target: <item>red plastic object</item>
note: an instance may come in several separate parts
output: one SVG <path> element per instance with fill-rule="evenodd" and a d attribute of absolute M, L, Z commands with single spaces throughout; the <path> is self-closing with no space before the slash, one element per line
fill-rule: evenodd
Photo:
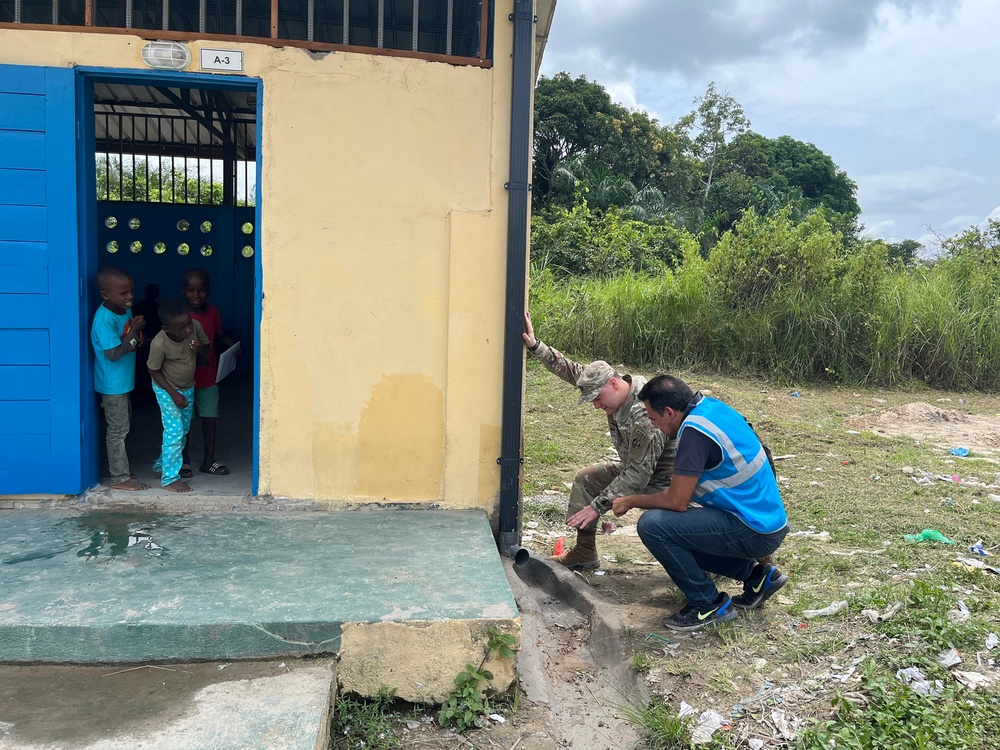
<path fill-rule="evenodd" d="M 556 540 L 553 551 L 553 555 L 560 555 L 565 554 L 565 537 L 561 537 Z"/>

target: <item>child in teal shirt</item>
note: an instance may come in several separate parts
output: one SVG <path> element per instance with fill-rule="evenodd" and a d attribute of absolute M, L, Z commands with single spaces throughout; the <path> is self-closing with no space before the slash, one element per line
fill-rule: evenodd
<path fill-rule="evenodd" d="M 95 389 L 101 398 L 101 405 L 107 423 L 106 440 L 111 488 L 132 491 L 146 490 L 148 486 L 131 476 L 125 441 L 130 429 L 131 410 L 131 395 L 134 385 L 136 351 L 142 343 L 142 331 L 145 325 L 143 316 L 133 317 L 131 309 L 134 299 L 134 283 L 130 275 L 118 268 L 108 267 L 98 273 L 96 281 L 102 303 L 95 314 L 91 330 L 91 340 L 95 353 L 94 379 Z"/>

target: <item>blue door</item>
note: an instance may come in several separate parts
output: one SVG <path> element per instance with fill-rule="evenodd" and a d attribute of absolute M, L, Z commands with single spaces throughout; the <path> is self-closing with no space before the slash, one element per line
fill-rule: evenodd
<path fill-rule="evenodd" d="M 83 404 L 87 395 L 81 392 L 88 334 L 81 313 L 83 293 L 78 218 L 78 181 L 76 106 L 73 70 L 0 65 L 0 494 L 27 493 L 80 493 L 84 488 L 82 465 Z"/>

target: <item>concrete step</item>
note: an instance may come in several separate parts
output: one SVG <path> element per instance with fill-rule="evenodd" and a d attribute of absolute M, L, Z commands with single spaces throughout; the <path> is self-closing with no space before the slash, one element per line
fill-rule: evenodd
<path fill-rule="evenodd" d="M 198 660 L 244 660 L 340 653 L 345 688 L 373 696 L 381 686 L 396 687 L 401 698 L 432 700 L 448 693 L 453 678 L 466 662 L 478 662 L 490 625 L 518 633 L 517 611 L 485 514 L 478 511 L 363 510 L 338 512 L 173 514 L 161 512 L 16 510 L 0 512 L 0 663 L 126 664 Z M 497 688 L 513 679 L 513 669 L 499 672 Z"/>
<path fill-rule="evenodd" d="M 139 747 L 148 750 L 325 750 L 329 747 L 331 710 L 336 666 L 333 660 L 182 664 L 132 667 L 0 666 L 0 750 L 132 750 Z"/>

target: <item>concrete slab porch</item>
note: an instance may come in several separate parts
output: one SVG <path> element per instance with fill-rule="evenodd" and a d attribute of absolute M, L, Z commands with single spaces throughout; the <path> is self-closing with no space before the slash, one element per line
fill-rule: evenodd
<path fill-rule="evenodd" d="M 489 626 L 518 634 L 518 613 L 485 514 L 478 511 L 371 510 L 340 512 L 171 514 L 162 512 L 15 510 L 0 513 L 0 663 L 122 664 L 203 660 L 245 660 L 338 653 L 341 689 L 373 696 L 380 687 L 395 688 L 400 698 L 423 701 L 444 698 L 464 664 L 480 662 Z M 513 665 L 495 665 L 495 687 L 502 690 L 513 680 Z"/>

